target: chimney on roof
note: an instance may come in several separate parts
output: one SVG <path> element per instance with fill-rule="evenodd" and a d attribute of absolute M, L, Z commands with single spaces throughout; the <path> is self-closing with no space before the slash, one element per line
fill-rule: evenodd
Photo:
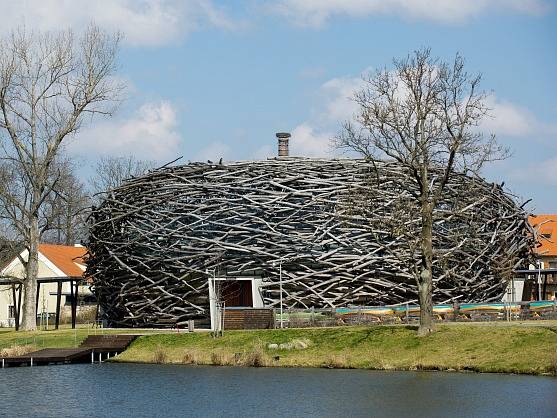
<path fill-rule="evenodd" d="M 275 134 L 278 139 L 278 156 L 281 157 L 288 157 L 289 155 L 289 139 L 292 135 L 289 133 L 284 132 L 280 132 Z"/>

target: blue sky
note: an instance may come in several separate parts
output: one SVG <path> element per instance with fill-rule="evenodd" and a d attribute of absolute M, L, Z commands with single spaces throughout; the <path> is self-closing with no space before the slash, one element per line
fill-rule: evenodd
<path fill-rule="evenodd" d="M 127 100 L 110 120 L 93 120 L 69 146 L 69 151 L 88 166 L 101 155 L 128 155 L 165 162 L 182 155 L 184 160 L 228 160 L 262 158 L 276 153 L 275 131 L 290 131 L 293 135 L 291 148 L 294 155 L 319 156 L 336 155 L 329 147 L 329 138 L 339 132 L 341 121 L 349 119 L 355 108 L 349 97 L 359 85 L 362 73 L 391 63 L 393 57 L 399 57 L 423 46 L 430 46 L 434 55 L 450 60 L 458 51 L 466 58 L 469 71 L 483 73 L 483 88 L 490 92 L 489 100 L 492 116 L 481 129 L 497 134 L 499 141 L 512 149 L 514 157 L 486 168 L 485 174 L 490 180 L 505 181 L 507 187 L 522 199 L 533 198 L 530 210 L 547 213 L 557 211 L 557 2 L 550 0 L 309 0 L 245 1 L 175 0 L 160 1 L 122 0 L 105 1 L 55 0 L 16 2 L 1 0 L 5 21 L 41 30 L 54 30 L 67 27 L 79 32 L 91 19 L 109 31 L 120 30 L 124 35 L 118 76 L 128 83 Z M 84 177 L 91 171 L 83 169 Z"/>

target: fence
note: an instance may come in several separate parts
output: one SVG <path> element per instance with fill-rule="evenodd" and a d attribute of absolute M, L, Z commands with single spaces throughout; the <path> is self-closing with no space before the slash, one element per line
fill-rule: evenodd
<path fill-rule="evenodd" d="M 287 309 L 281 316 L 277 309 L 275 315 L 277 328 L 283 327 L 288 328 L 315 327 L 378 324 L 395 324 L 400 323 L 417 324 L 419 320 L 420 308 L 416 305 L 404 304 L 395 306 L 355 307 L 345 307 L 326 309 Z M 495 321 L 542 320 L 557 319 L 557 301 L 534 301 L 536 302 L 475 303 L 434 305 L 433 312 L 434 322 L 472 322 Z"/>

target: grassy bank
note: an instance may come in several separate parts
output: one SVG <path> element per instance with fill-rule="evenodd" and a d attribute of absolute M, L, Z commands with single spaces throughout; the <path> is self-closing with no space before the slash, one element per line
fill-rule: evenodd
<path fill-rule="evenodd" d="M 241 331 L 228 331 L 222 338 L 214 339 L 207 333 L 152 335 L 139 337 L 127 350 L 114 360 L 120 362 L 233 365 L 291 367 L 319 367 L 394 370 L 467 370 L 481 372 L 523 373 L 534 374 L 555 374 L 557 367 L 557 327 L 553 326 L 492 326 L 467 324 L 469 325 L 439 325 L 436 334 L 423 338 L 418 338 L 414 327 L 395 326 Z"/>
<path fill-rule="evenodd" d="M 85 327 L 74 329 L 69 328 L 69 326 L 65 326 L 58 330 L 40 331 L 25 332 L 23 331 L 17 332 L 12 329 L 0 329 L 0 353 L 4 350 L 15 348 L 15 352 L 22 351 L 22 352 L 29 351 L 29 347 L 33 349 L 50 348 L 70 348 L 77 347 L 88 335 L 118 333 L 138 333 L 138 331 L 133 329 L 125 330 L 104 330 Z"/>

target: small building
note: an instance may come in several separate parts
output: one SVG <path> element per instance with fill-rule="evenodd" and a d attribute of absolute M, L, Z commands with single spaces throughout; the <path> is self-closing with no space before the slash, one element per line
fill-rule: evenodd
<path fill-rule="evenodd" d="M 530 299 L 551 300 L 555 300 L 557 296 L 557 273 L 551 270 L 557 270 L 557 214 L 541 214 L 529 217 L 529 221 L 532 226 L 538 233 L 538 242 L 535 251 L 538 261 L 538 265 L 531 267 L 542 271 L 535 280 L 531 280 L 532 284 L 529 289 L 524 290 L 531 293 Z"/>
<path fill-rule="evenodd" d="M 393 161 L 371 161 L 356 159 L 323 159 L 288 156 L 288 133 L 278 132 L 278 157 L 264 160 L 208 163 L 194 162 L 179 166 L 168 166 L 128 180 L 125 184 L 110 191 L 109 196 L 92 211 L 88 247 L 87 273 L 98 299 L 101 317 L 113 326 L 156 327 L 169 323 L 184 326 L 193 320 L 219 323 L 220 319 L 213 314 L 216 305 L 243 311 L 265 309 L 333 309 L 350 306 L 398 305 L 419 300 L 413 268 L 420 259 L 405 237 L 419 235 L 420 215 L 408 201 L 417 187 L 406 169 Z M 535 242 L 525 211 L 501 186 L 477 177 L 455 172 L 450 179 L 451 185 L 443 195 L 435 225 L 435 245 L 443 251 L 442 262 L 435 264 L 437 278 L 432 298 L 437 303 L 500 302 L 516 268 L 528 268 Z"/>
<path fill-rule="evenodd" d="M 72 291 L 70 278 L 82 278 L 86 268 L 84 258 L 87 249 L 81 245 L 71 246 L 48 244 L 39 244 L 39 269 L 38 278 L 41 282 L 39 290 L 37 308 L 37 315 L 46 318 L 54 318 L 57 303 L 58 283 L 61 283 L 61 305 L 69 307 L 72 302 L 71 297 Z M 19 292 L 15 292 L 16 284 L 6 284 L 25 277 L 25 270 L 22 260 L 28 260 L 28 249 L 23 249 L 17 255 L 17 251 L 3 257 L 4 262 L 0 262 L 0 327 L 15 327 L 16 310 L 19 304 Z M 87 286 L 79 286 L 78 294 L 87 299 L 91 294 Z"/>

